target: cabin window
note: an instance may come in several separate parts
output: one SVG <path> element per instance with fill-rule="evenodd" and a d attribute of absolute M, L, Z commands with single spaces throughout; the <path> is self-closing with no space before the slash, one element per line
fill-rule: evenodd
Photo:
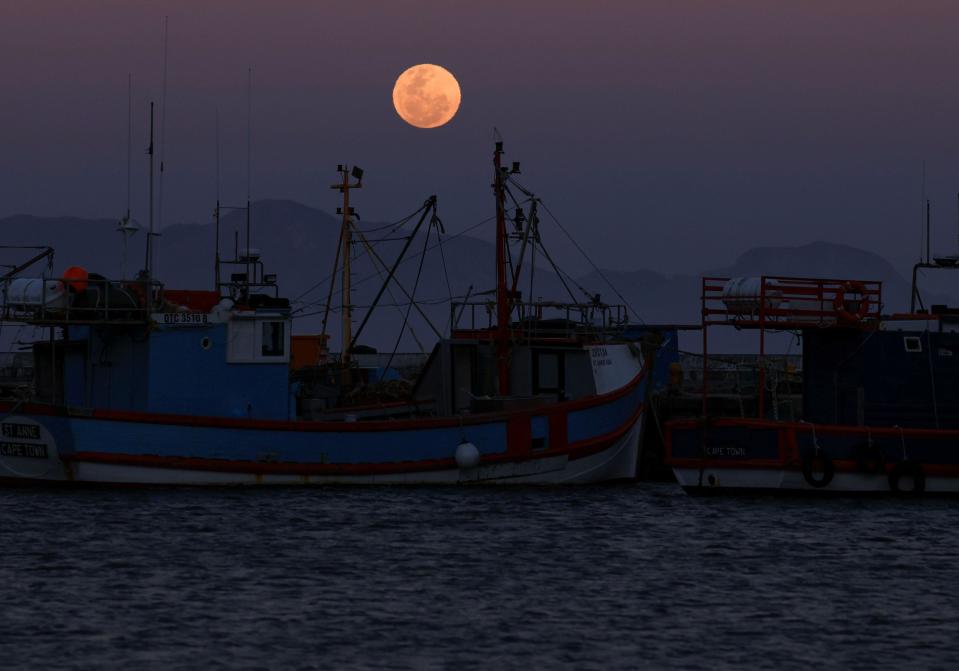
<path fill-rule="evenodd" d="M 227 337 L 227 363 L 252 363 L 277 364 L 289 361 L 289 353 L 287 345 L 289 322 L 275 318 L 268 319 L 234 319 L 229 322 Z"/>
<path fill-rule="evenodd" d="M 262 336 L 261 355 L 271 357 L 285 355 L 285 323 L 280 321 L 268 321 L 262 323 Z"/>
<path fill-rule="evenodd" d="M 564 386 L 563 355 L 558 352 L 541 351 L 534 354 L 534 393 L 549 392 L 560 392 Z"/>
<path fill-rule="evenodd" d="M 908 336 L 903 338 L 905 350 L 907 352 L 911 352 L 915 353 L 922 352 L 921 338 L 914 336 Z"/>

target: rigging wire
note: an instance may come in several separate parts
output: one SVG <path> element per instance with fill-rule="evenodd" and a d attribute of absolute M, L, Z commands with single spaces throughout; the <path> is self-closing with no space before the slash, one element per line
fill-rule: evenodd
<path fill-rule="evenodd" d="M 451 307 L 453 300 L 452 290 L 445 255 L 442 244 L 442 239 L 445 234 L 445 229 L 440 218 L 436 213 L 435 205 L 431 224 L 437 225 L 437 237 L 439 250 L 443 268 L 444 276 L 448 292 L 448 296 Z M 449 328 L 452 330 L 452 323 Z"/>
<path fill-rule="evenodd" d="M 643 325 L 645 321 L 597 265 L 593 261 L 583 249 L 563 226 L 545 203 L 541 203 L 544 209 L 560 229 L 589 263 L 594 270 L 613 291 L 620 300 L 633 314 Z"/>
<path fill-rule="evenodd" d="M 364 234 L 367 233 L 393 227 L 394 231 L 400 225 L 393 224 L 389 224 L 376 228 L 363 231 L 353 223 L 352 227 L 360 237 L 364 245 L 369 245 Z M 400 303 L 396 298 L 391 288 L 387 283 L 386 290 L 393 302 L 388 304 L 381 303 L 379 307 L 395 307 L 400 314 L 403 314 L 402 307 L 408 306 L 408 303 Z M 421 352 L 425 352 L 425 348 L 415 332 L 411 324 L 408 329 L 412 338 L 420 349 Z M 374 269 L 381 281 L 385 281 L 383 275 L 383 269 L 376 263 L 374 263 Z M 327 300 L 325 311 L 327 316 L 331 308 L 332 295 L 330 295 Z M 374 305 L 356 305 L 354 302 L 351 307 L 359 309 L 371 309 Z M 379 257 L 374 252 L 370 254 L 373 259 L 379 262 Z M 335 312 L 342 312 L 342 304 L 334 309 Z M 314 313 L 307 313 L 300 316 L 308 316 Z M 385 240 L 381 238 L 375 242 L 381 242 Z M 395 240 L 402 240 L 407 238 L 395 238 Z"/>
<path fill-rule="evenodd" d="M 482 220 L 447 238 L 447 242 L 451 241 L 464 235 L 486 224 L 495 219 L 495 214 Z M 306 294 L 314 290 L 330 279 L 332 275 L 325 278 L 306 291 L 300 294 L 298 298 L 293 301 L 295 303 Z M 310 301 L 293 310 L 291 314 L 293 314 L 312 307 L 320 303 L 318 301 Z M 374 273 L 353 282 L 351 286 L 355 287 L 377 277 Z M 417 252 L 407 257 L 401 262 L 400 266 L 419 257 L 423 252 Z M 428 252 L 439 246 L 438 242 L 425 251 Z M 409 216 L 410 219 L 420 212 L 418 211 Z"/>
<path fill-rule="evenodd" d="M 336 249 L 334 265 L 334 270 L 331 276 L 334 280 L 330 282 L 322 325 L 321 334 L 326 337 L 329 313 L 332 302 L 332 298 L 336 283 L 335 281 L 336 270 L 339 266 L 340 255 L 345 233 L 345 229 L 341 226 L 340 234 Z"/>
<path fill-rule="evenodd" d="M 567 238 L 587 261 L 593 269 L 610 288 L 622 302 L 643 325 L 645 322 L 639 314 L 612 283 L 575 239 L 567 230 L 544 202 L 541 199 L 539 202 L 550 217 Z M 519 190 L 529 197 L 534 195 L 525 187 L 512 175 L 506 175 L 506 179 L 516 185 Z"/>
<path fill-rule="evenodd" d="M 390 295 L 394 302 L 390 303 L 379 302 L 376 307 L 393 307 L 404 308 L 410 305 L 429 306 L 440 305 L 449 302 L 450 298 L 446 296 L 435 297 L 426 299 L 421 299 L 402 301 L 396 299 L 394 295 Z M 468 294 L 456 295 L 452 297 L 455 300 L 486 295 L 490 292 L 473 292 Z M 297 315 L 293 318 L 304 318 L 325 313 L 325 308 L 309 312 L 304 312 Z M 342 312 L 343 308 L 342 304 L 338 304 L 330 307 L 330 313 L 338 313 Z M 368 309 L 373 306 L 370 304 L 364 304 L 358 305 L 354 303 L 350 306 L 355 309 Z"/>
<path fill-rule="evenodd" d="M 358 233 L 362 242 L 367 248 L 374 262 L 374 267 L 382 280 L 382 275 L 381 270 L 387 270 L 387 267 L 381 256 L 375 251 L 362 233 Z M 414 304 L 414 305 L 427 324 L 438 338 L 443 338 L 440 332 L 435 326 L 419 306 Z M 397 281 L 397 286 L 408 299 L 412 300 L 412 297 L 402 284 Z M 387 291 L 389 289 L 387 284 Z"/>
<path fill-rule="evenodd" d="M 420 280 L 428 248 L 430 233 L 432 226 L 428 226 L 425 238 L 423 251 L 420 256 L 420 261 L 413 287 L 411 294 L 411 303 L 407 308 L 403 324 L 400 330 L 390 356 L 384 368 L 384 374 L 388 371 L 397 352 L 402 338 L 403 332 L 406 328 L 413 305 L 416 290 Z"/>
<path fill-rule="evenodd" d="M 396 270 L 402 261 L 414 238 L 419 231 L 428 214 L 432 216 L 436 201 L 435 195 L 425 201 L 423 211 L 402 249 L 390 268 L 386 281 L 380 288 L 373 300 L 374 305 L 378 303 L 389 284 L 394 279 Z M 372 308 L 365 316 L 354 334 L 350 343 L 351 349 L 372 315 Z M 367 247 L 371 254 L 378 256 L 372 248 L 367 242 Z M 430 225 L 428 225 L 426 239 L 428 243 Z M 411 300 L 413 296 L 408 296 Z"/>
<path fill-rule="evenodd" d="M 293 299 L 292 303 L 298 303 L 305 296 L 318 288 L 336 276 L 336 272 L 334 271 L 301 293 Z M 414 217 L 421 212 L 426 205 L 424 204 L 415 211 L 399 220 L 391 224 L 384 226 L 387 228 L 391 227 L 398 228 L 407 223 Z M 382 228 L 372 229 L 363 233 L 372 232 L 383 229 Z M 342 244 L 342 236 L 339 243 Z"/>

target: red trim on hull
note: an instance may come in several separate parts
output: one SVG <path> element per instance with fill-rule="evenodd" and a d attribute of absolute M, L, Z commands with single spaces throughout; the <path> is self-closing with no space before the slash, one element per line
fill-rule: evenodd
<path fill-rule="evenodd" d="M 959 429 L 927 429 L 888 427 L 866 427 L 839 425 L 825 425 L 794 422 L 779 422 L 772 420 L 733 418 L 715 418 L 707 421 L 699 420 L 676 420 L 665 423 L 665 464 L 674 468 L 722 470 L 772 470 L 801 472 L 802 464 L 795 437 L 800 432 L 822 436 L 833 435 L 870 437 L 959 439 Z M 779 459 L 724 459 L 689 457 L 673 457 L 672 452 L 672 434 L 674 429 L 695 429 L 705 427 L 744 427 L 775 430 L 779 433 Z M 959 476 L 959 464 L 939 464 L 927 462 L 920 462 L 925 475 L 949 477 Z M 857 460 L 833 459 L 834 470 L 838 473 L 868 473 Z M 894 466 L 893 462 L 882 464 L 881 473 L 888 474 Z"/>
<path fill-rule="evenodd" d="M 683 459 L 674 459 L 669 462 L 670 467 L 697 470 L 701 468 L 715 471 L 730 470 L 758 470 L 802 472 L 802 465 L 794 462 L 778 462 L 767 460 L 750 460 L 734 461 Z M 919 462 L 924 474 L 928 476 L 959 477 L 959 465 Z M 856 474 L 870 474 L 870 472 L 862 469 L 861 465 L 853 460 L 833 460 L 834 469 L 836 473 Z M 876 471 L 871 474 L 887 475 L 894 469 L 895 463 L 891 462 L 882 465 L 882 470 Z"/>
<path fill-rule="evenodd" d="M 359 476 L 425 472 L 458 468 L 453 458 L 422 461 L 367 464 L 321 464 L 273 463 L 182 457 L 166 457 L 154 455 L 130 455 L 101 452 L 79 452 L 69 455 L 61 455 L 62 461 L 134 466 L 169 469 L 280 475 L 348 475 Z M 644 408 L 642 403 L 625 423 L 611 432 L 575 443 L 566 448 L 547 450 L 519 457 L 508 454 L 484 455 L 480 465 L 491 465 L 528 462 L 566 455 L 573 461 L 599 453 L 611 447 L 619 440 L 626 436 L 642 415 Z"/>
<path fill-rule="evenodd" d="M 260 420 L 109 410 L 69 410 L 63 407 L 39 404 L 25 404 L 17 408 L 17 414 L 53 416 L 68 416 L 79 419 L 89 418 L 126 422 L 245 429 L 263 429 L 275 431 L 330 432 L 361 432 L 411 430 L 451 427 L 506 421 L 512 418 L 551 415 L 595 407 L 614 401 L 630 393 L 642 382 L 647 372 L 647 361 L 632 380 L 622 387 L 605 394 L 553 404 L 545 407 L 487 413 L 446 418 L 433 418 L 394 420 L 360 420 L 355 422 Z M 0 404 L 0 413 L 10 412 L 16 404 L 4 402 Z"/>
<path fill-rule="evenodd" d="M 810 433 L 814 432 L 847 435 L 901 436 L 934 437 L 959 437 L 959 429 L 932 429 L 860 426 L 813 424 L 802 422 L 785 422 L 770 420 L 731 418 L 714 418 L 705 423 L 702 419 L 680 420 L 671 420 L 664 425 L 668 431 L 674 428 L 695 428 L 703 426 L 714 427 L 745 426 L 743 427 L 774 429 Z"/>

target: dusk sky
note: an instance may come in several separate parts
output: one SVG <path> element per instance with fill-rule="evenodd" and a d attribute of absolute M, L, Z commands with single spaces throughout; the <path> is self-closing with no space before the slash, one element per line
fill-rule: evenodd
<path fill-rule="evenodd" d="M 490 160 L 494 125 L 506 139 L 507 160 L 521 160 L 525 179 L 603 267 L 689 273 L 727 263 L 749 247 L 823 240 L 846 243 L 883 254 L 905 273 L 920 251 L 921 165 L 926 160 L 934 226 L 934 249 L 956 253 L 959 93 L 955 81 L 959 57 L 959 5 L 953 2 L 638 2 L 632 1 L 404 2 L 99 2 L 6 0 L 0 10 L 0 217 L 18 213 L 119 218 L 125 207 L 127 75 L 133 73 L 135 94 L 134 217 L 146 222 L 147 101 L 161 98 L 163 16 L 170 16 L 164 224 L 208 221 L 214 200 L 214 116 L 220 108 L 224 201 L 240 202 L 245 196 L 246 72 L 253 67 L 253 198 L 290 198 L 333 212 L 337 195 L 329 189 L 337 162 L 359 163 L 366 171 L 365 188 L 355 198 L 364 220 L 397 220 L 435 192 L 448 230 L 459 231 L 492 214 Z M 439 63 L 458 77 L 463 105 L 449 125 L 430 130 L 413 129 L 397 117 L 391 102 L 392 83 L 406 67 L 423 62 Z"/>

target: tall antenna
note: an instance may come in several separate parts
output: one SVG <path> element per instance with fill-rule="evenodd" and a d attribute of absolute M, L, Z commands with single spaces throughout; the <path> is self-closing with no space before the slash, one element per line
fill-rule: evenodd
<path fill-rule="evenodd" d="M 218 106 L 215 110 L 215 189 L 216 201 L 220 200 L 220 132 L 220 123 L 219 110 Z"/>
<path fill-rule="evenodd" d="M 220 134 L 219 111 L 216 107 L 215 116 L 215 179 L 216 205 L 214 214 L 215 222 L 215 244 L 214 267 L 214 290 L 218 292 L 220 288 L 220 267 L 219 244 L 220 222 Z"/>
<path fill-rule="evenodd" d="M 506 261 L 507 243 L 505 217 L 505 175 L 501 162 L 503 151 L 503 140 L 496 140 L 494 152 L 494 192 L 496 203 L 496 310 L 497 317 L 495 337 L 496 343 L 499 394 L 506 397 L 510 392 L 509 367 L 508 359 L 509 353 L 509 322 L 510 312 L 506 281 Z M 500 134 L 494 128 L 495 134 Z"/>
<path fill-rule="evenodd" d="M 925 214 L 926 204 L 927 199 L 926 194 L 926 162 L 924 159 L 922 162 L 921 197 L 921 216 L 920 223 L 921 227 L 920 242 L 920 262 L 922 262 L 923 256 L 923 231 L 922 227 Z"/>
<path fill-rule="evenodd" d="M 149 143 L 147 151 L 149 158 L 149 201 L 148 230 L 146 248 L 145 268 L 147 279 L 152 279 L 152 248 L 154 233 L 154 120 L 154 101 L 150 102 L 150 128 Z"/>
<path fill-rule="evenodd" d="M 930 202 L 927 198 L 926 203 L 926 263 L 929 264 L 931 259 L 931 255 L 930 251 L 931 243 L 930 214 Z"/>
<path fill-rule="evenodd" d="M 248 67 L 247 90 L 247 181 L 246 236 L 246 251 L 245 256 L 247 260 L 246 270 L 248 279 L 250 275 L 251 233 L 251 171 L 252 133 L 252 67 Z"/>
<path fill-rule="evenodd" d="M 247 177 L 247 198 L 249 201 L 251 194 L 251 163 L 252 141 L 252 67 L 248 67 L 247 88 L 247 163 L 246 167 Z"/>
<path fill-rule="evenodd" d="M 131 214 L 131 203 L 132 185 L 131 181 L 132 169 L 132 122 L 133 116 L 132 85 L 132 73 L 128 73 L 128 82 L 127 139 L 126 174 L 127 178 L 126 187 L 126 210 L 125 221 L 129 221 Z"/>
<path fill-rule="evenodd" d="M 163 62 L 160 117 L 159 152 L 159 161 L 158 208 L 157 217 L 159 229 L 162 229 L 164 222 L 163 216 L 164 190 L 165 152 L 166 128 L 167 73 L 168 53 L 168 33 L 169 17 L 165 15 L 164 20 L 163 51 Z"/>
<path fill-rule="evenodd" d="M 120 220 L 117 230 L 121 233 L 123 246 L 121 261 L 121 279 L 126 279 L 126 269 L 128 246 L 128 237 L 137 231 L 138 227 L 131 217 L 131 201 L 132 187 L 131 183 L 132 167 L 132 122 L 133 114 L 132 91 L 132 74 L 128 74 L 127 144 L 126 167 L 127 180 L 126 185 L 126 208 L 124 217 Z"/>

